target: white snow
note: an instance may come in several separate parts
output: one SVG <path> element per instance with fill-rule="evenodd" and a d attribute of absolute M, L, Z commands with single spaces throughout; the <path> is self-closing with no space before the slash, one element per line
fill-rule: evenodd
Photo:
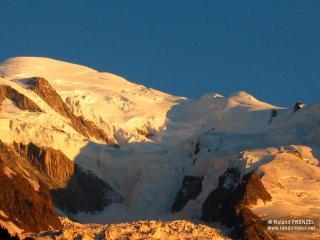
<path fill-rule="evenodd" d="M 276 156 L 274 160 L 260 167 L 260 170 L 263 174 L 262 181 L 267 190 L 272 196 L 272 201 L 266 205 L 262 206 L 258 206 L 254 208 L 257 213 L 262 214 L 269 218 L 278 218 L 291 216 L 292 217 L 307 216 L 312 219 L 319 218 L 320 214 L 320 171 L 319 167 L 309 164 L 303 160 L 300 156 L 290 152 L 288 153 L 281 153 Z"/>
<path fill-rule="evenodd" d="M 45 58 L 27 57 L 11 58 L 0 65 L 0 84 L 8 85 L 27 96 L 43 109 L 44 113 L 33 113 L 17 109 L 12 102 L 5 100 L 0 113 L 0 139 L 6 142 L 16 141 L 26 143 L 31 142 L 60 150 L 83 167 L 91 170 L 107 182 L 126 199 L 123 204 L 113 204 L 100 213 L 92 214 L 80 213 L 73 218 L 85 223 L 110 223 L 152 219 L 163 219 L 200 218 L 202 205 L 210 192 L 217 187 L 218 179 L 228 167 L 237 168 L 244 174 L 256 170 L 263 174 L 262 181 L 272 196 L 272 202 L 251 207 L 258 215 L 272 217 L 309 215 L 316 217 L 319 213 L 319 184 L 320 104 L 311 105 L 294 113 L 293 110 L 275 106 L 262 102 L 247 92 L 238 92 L 228 97 L 215 93 L 209 93 L 197 100 L 193 100 L 174 96 L 130 82 L 113 74 L 101 72 L 82 66 Z M 68 125 L 68 120 L 56 113 L 40 98 L 27 88 L 25 78 L 38 76 L 46 78 L 75 113 L 93 121 L 120 144 L 120 149 L 111 148 L 94 139 L 87 140 Z M 203 189 L 197 199 L 190 201 L 180 213 L 173 215 L 169 212 L 184 175 L 203 176 Z M 277 115 L 270 121 L 272 110 L 277 110 Z M 200 152 L 195 155 L 195 146 L 198 141 Z"/>
<path fill-rule="evenodd" d="M 315 158 L 310 147 L 297 145 L 275 148 L 255 149 L 244 151 L 230 163 L 229 167 L 239 169 L 242 175 L 254 171 L 258 171 L 262 176 L 261 180 L 267 191 L 271 194 L 272 198 L 271 202 L 265 202 L 259 201 L 257 205 L 251 206 L 252 211 L 265 220 L 282 219 L 312 219 L 319 223 L 320 209 L 320 175 L 319 160 Z M 308 239 L 307 234 L 310 239 L 315 239 L 320 235 L 319 231 L 304 233 L 276 232 L 285 239 Z"/>
<path fill-rule="evenodd" d="M 37 76 L 46 78 L 73 110 L 76 114 L 85 116 L 88 119 L 93 121 L 99 126 L 110 131 L 110 135 L 115 137 L 118 142 L 134 142 L 147 139 L 136 132 L 136 129 L 146 129 L 150 131 L 159 131 L 165 123 L 167 111 L 178 102 L 177 101 L 183 98 L 176 97 L 139 85 L 131 83 L 124 79 L 109 73 L 101 73 L 87 67 L 46 58 L 26 57 L 18 57 L 9 59 L 0 65 L 0 74 L 20 85 L 26 87 L 23 80 L 24 78 Z"/>

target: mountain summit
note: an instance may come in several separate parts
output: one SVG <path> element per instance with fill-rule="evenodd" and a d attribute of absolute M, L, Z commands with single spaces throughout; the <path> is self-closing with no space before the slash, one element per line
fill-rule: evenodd
<path fill-rule="evenodd" d="M 319 220 L 320 208 L 319 130 L 320 104 L 314 104 L 300 109 L 289 109 L 268 104 L 243 91 L 227 96 L 211 92 L 196 100 L 175 96 L 131 82 L 110 73 L 100 72 L 90 68 L 47 58 L 33 57 L 15 57 L 0 63 L 0 186 L 4 189 L 0 195 L 0 225 L 21 237 L 30 236 L 41 240 L 45 230 L 48 239 L 72 239 L 77 236 L 90 239 L 122 239 L 129 234 L 139 239 L 167 239 L 180 233 L 187 239 L 275 239 L 279 237 L 290 239 L 295 235 L 291 232 L 268 231 L 266 221 L 270 219 L 293 218 L 305 218 Z M 320 231 L 312 231 L 307 234 L 301 233 L 299 237 L 306 239 L 307 235 L 316 239 Z M 225 227 L 218 230 L 210 223 L 216 221 Z M 39 219 L 30 218 L 31 212 Z"/>

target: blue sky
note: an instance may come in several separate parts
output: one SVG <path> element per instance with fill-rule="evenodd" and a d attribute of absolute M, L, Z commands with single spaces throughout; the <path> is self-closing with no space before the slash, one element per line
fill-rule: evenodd
<path fill-rule="evenodd" d="M 131 81 L 162 90 L 173 94 L 196 98 L 207 92 L 219 92 L 224 95 L 228 95 L 239 90 L 246 90 L 261 99 L 279 105 L 292 106 L 298 99 L 309 103 L 320 99 L 320 0 L 257 0 L 253 1 L 205 0 L 112 0 L 69 0 L 63 1 L 41 0 L 0 0 L 0 60 L 15 56 L 45 56 L 86 65 L 102 71 L 107 71 L 123 76 Z"/>

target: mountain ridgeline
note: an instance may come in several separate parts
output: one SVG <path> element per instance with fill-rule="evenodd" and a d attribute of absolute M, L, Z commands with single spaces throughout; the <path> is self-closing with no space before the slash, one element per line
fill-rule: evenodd
<path fill-rule="evenodd" d="M 60 239 L 163 239 L 179 239 L 179 234 L 186 239 L 237 239 L 258 240 L 293 239 L 297 233 L 272 230 L 269 226 L 268 219 L 302 218 L 307 217 L 320 223 L 320 171 L 319 167 L 320 145 L 320 103 L 307 106 L 299 101 L 288 108 L 275 106 L 261 101 L 248 93 L 241 91 L 226 97 L 216 93 L 209 93 L 196 100 L 171 95 L 130 82 L 118 76 L 79 65 L 46 58 L 32 57 L 15 57 L 0 63 L 0 224 L 3 228 L 0 233 L 7 238 Z M 318 239 L 320 235 L 318 226 L 315 231 L 299 232 L 301 239 Z"/>

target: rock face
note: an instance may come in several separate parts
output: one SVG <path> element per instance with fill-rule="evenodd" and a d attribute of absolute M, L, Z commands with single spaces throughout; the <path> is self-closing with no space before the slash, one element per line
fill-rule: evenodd
<path fill-rule="evenodd" d="M 90 171 L 86 171 L 77 165 L 75 165 L 74 172 L 67 185 L 63 188 L 53 189 L 51 192 L 55 203 L 58 207 L 66 212 L 75 214 L 79 212 L 88 212 L 92 213 L 96 212 L 101 211 L 112 203 L 119 202 L 123 201 L 122 197 L 113 190 L 107 183 L 100 179 Z"/>
<path fill-rule="evenodd" d="M 255 240 L 263 239 L 267 240 L 278 239 L 275 235 L 268 232 L 265 228 L 263 223 L 258 216 L 257 216 L 247 207 L 252 204 L 256 204 L 258 200 L 267 201 L 271 201 L 271 196 L 265 189 L 258 174 L 254 172 L 247 174 L 241 178 L 239 172 L 235 169 L 228 169 L 224 175 L 219 178 L 219 187 L 211 192 L 211 193 L 206 200 L 203 206 L 202 219 L 207 222 L 219 222 L 228 227 L 232 227 L 234 237 L 242 239 Z"/>
<path fill-rule="evenodd" d="M 105 142 L 109 144 L 115 144 L 115 142 L 111 139 L 109 137 L 103 130 L 98 128 L 94 122 L 84 119 L 83 116 L 76 116 L 61 98 L 59 94 L 51 86 L 45 78 L 35 77 L 28 80 L 29 89 L 33 91 L 38 95 L 52 108 L 57 112 L 71 121 L 71 126 L 77 131 L 84 136 L 88 138 L 93 137 L 97 139 Z"/>
<path fill-rule="evenodd" d="M 113 202 L 121 201 L 122 199 L 108 184 L 89 171 L 86 171 L 66 157 L 61 151 L 38 146 L 32 143 L 26 144 L 28 145 L 14 143 L 15 150 L 31 164 L 40 173 L 51 188 L 51 192 L 55 205 L 68 213 L 76 213 L 80 211 L 87 212 L 94 212 L 102 210 Z"/>
<path fill-rule="evenodd" d="M 19 240 L 19 237 L 10 235 L 10 234 L 7 229 L 3 228 L 0 226 L 0 239 L 9 240 Z"/>
<path fill-rule="evenodd" d="M 304 108 L 305 106 L 306 105 L 302 102 L 300 101 L 296 103 L 293 109 L 293 112 L 299 111 L 299 110 Z"/>
<path fill-rule="evenodd" d="M 30 162 L 32 166 L 42 173 L 50 178 L 54 184 L 61 187 L 65 185 L 69 180 L 74 173 L 74 163 L 64 155 L 61 151 L 48 148 L 40 147 L 32 143 L 26 145 L 20 144 L 14 142 L 14 147 L 17 152 L 23 157 Z"/>
<path fill-rule="evenodd" d="M 181 211 L 186 204 L 192 199 L 194 199 L 201 193 L 202 189 L 202 183 L 203 177 L 189 176 L 184 176 L 183 180 L 182 185 L 175 199 L 171 209 L 171 212 L 177 212 Z"/>
<path fill-rule="evenodd" d="M 6 214 L 0 214 L 0 221 L 11 222 L 21 229 L 27 232 L 37 232 L 47 230 L 51 227 L 54 229 L 60 229 L 61 225 L 54 208 L 53 203 L 67 214 L 81 212 L 93 212 L 100 211 L 111 203 L 122 201 L 122 197 L 118 194 L 105 182 L 92 173 L 84 170 L 69 159 L 60 151 L 48 148 L 41 147 L 31 143 L 25 145 L 16 143 L 11 146 L 0 141 L 0 184 L 1 188 L 0 201 L 0 210 Z"/>
<path fill-rule="evenodd" d="M 32 143 L 27 144 L 25 145 L 21 143 L 19 144 L 14 141 L 13 145 L 16 151 L 24 158 L 30 162 L 32 166 L 42 173 L 50 178 L 55 185 L 60 186 L 64 186 L 69 180 L 74 173 L 74 163 L 64 155 L 61 151 L 48 148 L 40 147 Z"/>
<path fill-rule="evenodd" d="M 17 154 L 11 146 L 5 144 L 0 141 L 0 185 L 1 187 L 0 202 L 1 209 L 5 215 L 0 215 L 0 220 L 7 222 L 11 222 L 22 230 L 29 232 L 37 232 L 47 230 L 51 228 L 56 229 L 61 228 L 61 225 L 52 203 L 50 193 L 47 185 L 42 181 L 29 173 L 26 169 L 28 169 L 24 159 Z"/>
<path fill-rule="evenodd" d="M 0 105 L 2 103 L 6 96 L 5 86 L 1 85 L 0 86 Z"/>
<path fill-rule="evenodd" d="M 31 112 L 41 112 L 41 110 L 38 106 L 38 105 L 24 95 L 18 92 L 14 89 L 9 86 L 4 85 L 0 85 L 0 104 L 2 103 L 5 98 L 7 98 L 11 100 L 16 106 L 23 110 L 27 110 Z"/>

